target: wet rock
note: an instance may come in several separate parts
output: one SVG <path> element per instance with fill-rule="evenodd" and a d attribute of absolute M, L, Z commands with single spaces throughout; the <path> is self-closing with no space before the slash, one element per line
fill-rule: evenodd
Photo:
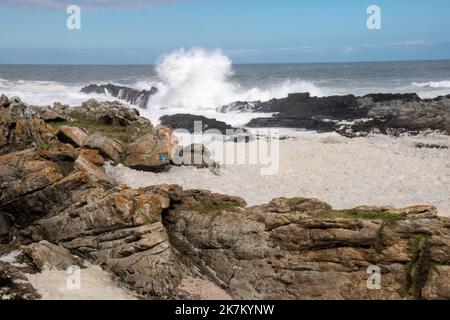
<path fill-rule="evenodd" d="M 91 93 L 103 94 L 107 94 L 111 95 L 116 98 L 129 102 L 130 104 L 137 105 L 142 108 L 146 108 L 148 102 L 151 96 L 157 93 L 156 87 L 151 87 L 150 90 L 139 90 L 122 86 L 119 86 L 111 84 L 101 85 L 91 84 L 81 89 L 81 92 L 88 94 Z"/>

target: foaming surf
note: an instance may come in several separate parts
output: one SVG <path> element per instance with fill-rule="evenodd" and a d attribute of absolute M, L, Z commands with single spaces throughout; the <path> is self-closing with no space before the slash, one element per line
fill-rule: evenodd
<path fill-rule="evenodd" d="M 157 94 L 149 100 L 149 110 L 162 109 L 179 109 L 189 111 L 202 111 L 215 110 L 219 107 L 237 101 L 264 101 L 274 98 L 286 97 L 289 93 L 300 92 L 309 92 L 313 95 L 323 96 L 323 92 L 311 82 L 298 79 L 287 79 L 270 85 L 265 88 L 256 87 L 246 88 L 231 80 L 235 73 L 231 60 L 219 49 L 212 50 L 196 49 L 187 50 L 179 49 L 161 58 L 156 68 L 157 75 L 161 81 L 157 86 L 159 90 Z"/>

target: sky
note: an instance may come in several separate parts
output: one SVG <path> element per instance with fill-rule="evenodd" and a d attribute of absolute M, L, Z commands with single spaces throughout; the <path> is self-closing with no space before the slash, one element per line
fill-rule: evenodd
<path fill-rule="evenodd" d="M 279 0 L 132 0 L 125 1 L 112 0 L 0 0 L 0 63 L 55 64 L 154 64 L 160 56 L 179 48 L 220 48 L 236 63 L 289 63 L 367 61 L 416 60 L 450 59 L 450 1 L 444 0 Z M 81 12 L 81 29 L 72 30 L 67 29 L 66 22 L 70 15 L 66 11 L 68 4 L 79 5 Z M 381 30 L 369 30 L 366 22 L 369 16 L 366 9 L 371 5 L 377 5 L 381 11 Z"/>

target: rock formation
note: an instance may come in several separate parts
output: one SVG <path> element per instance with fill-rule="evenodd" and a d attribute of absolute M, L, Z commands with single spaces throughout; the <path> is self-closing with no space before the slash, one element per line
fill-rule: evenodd
<path fill-rule="evenodd" d="M 417 206 L 400 209 L 385 207 L 360 207 L 349 210 L 334 210 L 327 204 L 315 199 L 275 199 L 264 205 L 247 207 L 243 199 L 199 190 L 184 190 L 174 185 L 159 185 L 138 189 L 116 184 L 105 175 L 102 165 L 106 160 L 126 163 L 132 159 L 137 166 L 155 169 L 154 162 L 160 161 L 159 168 L 168 164 L 159 155 L 160 151 L 175 144 L 169 128 L 152 126 L 149 121 L 139 117 L 138 113 L 117 103 L 99 103 L 91 101 L 78 108 L 59 110 L 65 121 L 44 120 L 18 100 L 2 98 L 0 131 L 4 133 L 0 154 L 0 299 L 36 299 L 40 296 L 27 280 L 25 273 L 39 272 L 45 268 L 65 269 L 69 265 L 84 267 L 86 262 L 97 264 L 112 272 L 120 282 L 144 298 L 193 298 L 192 294 L 183 289 L 182 283 L 187 279 L 198 278 L 222 288 L 234 299 L 450 299 L 450 219 L 437 216 L 436 209 L 430 206 Z M 368 289 L 367 282 L 370 266 L 377 266 L 381 273 L 381 290 Z M 8 262 L 4 255 L 19 251 L 18 264 Z M 143 149 L 146 145 L 156 154 Z"/>
<path fill-rule="evenodd" d="M 237 102 L 221 108 L 222 112 L 241 110 L 251 110 L 257 112 L 266 112 L 272 114 L 266 118 L 255 118 L 248 123 L 248 127 L 278 127 L 301 128 L 328 132 L 335 131 L 345 136 L 353 137 L 376 133 L 395 135 L 405 133 L 416 134 L 421 131 L 430 130 L 450 134 L 450 96 L 422 100 L 415 94 L 372 94 L 361 97 L 356 97 L 352 95 L 321 97 L 312 97 L 307 93 L 297 93 L 281 99 L 273 99 L 266 102 Z"/>
<path fill-rule="evenodd" d="M 101 85 L 91 84 L 82 88 L 81 92 L 88 94 L 92 93 L 103 94 L 108 94 L 114 97 L 125 101 L 133 105 L 136 105 L 142 108 L 146 108 L 149 100 L 151 96 L 157 93 L 157 87 L 151 87 L 150 90 L 140 90 L 127 87 L 110 84 L 103 84 Z"/>

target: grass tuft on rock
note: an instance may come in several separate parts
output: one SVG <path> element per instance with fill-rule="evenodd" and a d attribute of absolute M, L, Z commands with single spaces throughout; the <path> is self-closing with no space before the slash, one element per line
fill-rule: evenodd
<path fill-rule="evenodd" d="M 323 219 L 337 219 L 362 220 L 379 220 L 388 222 L 393 222 L 405 218 L 407 214 L 398 213 L 389 211 L 377 212 L 363 211 L 356 209 L 349 209 L 345 210 L 329 210 L 321 211 L 313 215 L 314 218 Z"/>
<path fill-rule="evenodd" d="M 202 214 L 213 214 L 213 215 L 218 213 L 222 210 L 233 210 L 236 208 L 240 206 L 240 204 L 238 203 L 229 202 L 222 204 L 218 204 L 211 202 L 198 202 L 200 203 L 196 203 L 189 205 L 185 205 L 181 208 L 187 210 L 195 211 Z"/>
<path fill-rule="evenodd" d="M 69 114 L 73 121 L 67 122 L 55 122 L 51 124 L 56 130 L 63 125 L 78 126 L 87 129 L 90 134 L 98 133 L 102 134 L 108 137 L 116 139 L 124 143 L 129 143 L 137 138 L 150 132 L 152 128 L 136 125 L 129 126 L 125 126 L 115 123 L 106 123 L 89 116 L 85 113 L 79 110 L 73 109 Z"/>
<path fill-rule="evenodd" d="M 61 173 L 64 177 L 69 175 L 73 170 L 74 172 L 74 161 L 58 161 L 57 164 L 61 172 Z"/>

